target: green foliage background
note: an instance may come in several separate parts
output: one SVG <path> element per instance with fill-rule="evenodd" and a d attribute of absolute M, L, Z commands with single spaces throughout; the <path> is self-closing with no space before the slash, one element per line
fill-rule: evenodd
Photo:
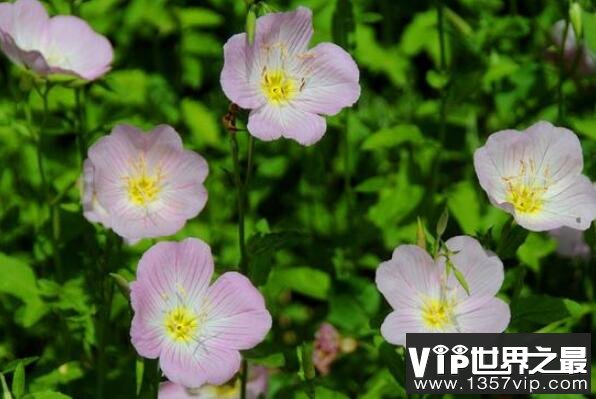
<path fill-rule="evenodd" d="M 362 95 L 357 106 L 328 120 L 329 129 L 321 142 L 308 148 L 286 140 L 256 144 L 255 167 L 249 198 L 248 227 L 251 279 L 262 288 L 275 323 L 267 342 L 247 354 L 250 360 L 279 370 L 271 376 L 269 398 L 304 398 L 313 385 L 319 398 L 405 398 L 401 353 L 383 341 L 378 329 L 389 308 L 374 286 L 374 270 L 399 244 L 416 242 L 417 216 L 425 224 L 430 242 L 439 216 L 446 206 L 452 215 L 445 236 L 473 234 L 504 259 L 507 276 L 500 295 L 511 304 L 512 319 L 508 332 L 590 332 L 594 326 L 594 256 L 587 262 L 563 259 L 555 255 L 556 244 L 545 234 L 530 233 L 514 243 L 498 246 L 506 215 L 490 205 L 475 177 L 471 156 L 491 132 L 508 128 L 524 128 L 541 119 L 572 128 L 582 139 L 586 174 L 596 181 L 596 78 L 564 73 L 549 58 L 549 28 L 567 13 L 566 1 L 458 0 L 445 1 L 445 69 L 441 65 L 436 2 L 423 1 L 369 0 L 300 0 L 267 3 L 276 10 L 290 10 L 302 4 L 314 10 L 315 42 L 338 41 L 352 53 L 361 70 Z M 229 104 L 219 86 L 219 75 L 223 62 L 222 46 L 230 35 L 244 30 L 245 4 L 240 0 L 101 0 L 79 1 L 53 0 L 45 3 L 52 14 L 80 13 L 95 29 L 111 38 L 116 54 L 113 70 L 106 78 L 81 90 L 82 106 L 77 107 L 74 89 L 55 87 L 49 95 L 50 116 L 41 133 L 50 192 L 43 193 L 36 157 L 35 133 L 42 118 L 42 103 L 26 73 L 0 58 L 0 369 L 17 398 L 89 398 L 97 396 L 97 372 L 101 367 L 108 374 L 103 398 L 135 398 L 138 359 L 129 341 L 130 309 L 111 279 L 99 284 L 110 271 L 132 281 L 138 259 L 155 241 L 145 240 L 134 246 L 125 246 L 119 257 L 105 256 L 112 237 L 82 218 L 78 183 L 81 167 L 76 131 L 85 131 L 84 147 L 109 132 L 115 124 L 127 122 L 149 129 L 160 122 L 174 125 L 188 147 L 202 154 L 210 165 L 207 208 L 172 239 L 195 236 L 211 244 L 219 273 L 238 265 L 236 194 L 233 183 L 229 138 L 220 121 Z M 327 320 L 358 343 L 358 350 L 337 360 L 329 376 L 303 380 L 309 362 L 302 362 L 320 322 Z M 596 52 L 596 16 L 593 2 L 583 1 L 584 42 Z M 563 76 L 564 116 L 558 117 L 558 87 Z M 242 162 L 246 156 L 247 134 L 238 132 Z M 586 235 L 593 249 L 596 235 L 593 229 Z"/>

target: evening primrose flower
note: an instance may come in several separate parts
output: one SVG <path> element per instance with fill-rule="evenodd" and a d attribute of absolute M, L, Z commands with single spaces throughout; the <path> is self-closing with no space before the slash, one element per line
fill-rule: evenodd
<path fill-rule="evenodd" d="M 565 38 L 564 46 L 563 59 L 564 65 L 567 70 L 573 70 L 575 67 L 579 73 L 585 75 L 589 75 L 596 72 L 596 57 L 589 47 L 576 39 L 575 31 L 570 24 L 567 30 L 567 34 Z M 563 20 L 559 20 L 552 26 L 550 33 L 551 39 L 556 46 L 555 51 L 550 54 L 552 59 L 556 62 L 559 62 L 560 50 L 563 44 L 563 40 L 566 22 Z"/>
<path fill-rule="evenodd" d="M 340 351 L 340 334 L 334 326 L 328 323 L 323 323 L 315 334 L 315 338 L 313 354 L 313 361 L 314 365 L 319 372 L 324 375 L 328 374 L 330 371 L 331 364 L 335 361 Z"/>
<path fill-rule="evenodd" d="M 581 174 L 583 166 L 582 150 L 578 137 L 568 129 L 556 127 L 547 122 L 538 122 L 522 132 L 507 130 L 492 134 L 485 145 L 477 150 L 474 155 L 474 165 L 480 184 L 494 205 L 513 215 L 517 223 L 528 230 L 537 231 L 553 230 L 563 226 L 585 231 L 596 217 L 596 193 L 589 179 Z"/>
<path fill-rule="evenodd" d="M 214 385 L 205 385 L 199 388 L 186 388 L 182 385 L 171 382 L 165 382 L 160 385 L 158 399 L 241 399 L 240 384 L 240 380 L 237 379 L 230 383 L 218 386 Z M 268 370 L 262 366 L 249 366 L 249 374 L 246 387 L 247 399 L 257 399 L 267 393 L 268 379 Z"/>
<path fill-rule="evenodd" d="M 110 42 L 103 36 L 97 33 L 82 19 L 72 16 L 57 16 L 50 18 L 42 4 L 36 0 L 18 0 L 14 3 L 4 2 L 0 4 L 0 47 L 6 56 L 16 64 L 30 69 L 42 76 L 57 74 L 69 75 L 88 81 L 95 80 L 109 71 L 113 56 L 113 51 Z"/>
<path fill-rule="evenodd" d="M 402 245 L 396 248 L 391 260 L 381 263 L 376 274 L 376 285 L 394 310 L 386 318 L 381 327 L 381 333 L 388 342 L 398 345 L 406 345 L 406 333 L 439 333 L 502 332 L 508 325 L 510 318 L 509 305 L 495 297 L 504 279 L 503 264 L 496 255 L 486 252 L 474 238 L 466 236 L 458 236 L 448 240 L 445 245 L 450 254 L 449 258 L 452 263 L 463 275 L 469 287 L 469 296 L 453 273 L 446 273 L 446 256 L 440 256 L 436 261 L 423 249 L 414 245 Z"/>
<path fill-rule="evenodd" d="M 83 203 L 84 215 L 89 221 L 100 223 L 131 242 L 144 238 L 172 235 L 182 228 L 187 220 L 196 216 L 204 206 L 207 200 L 207 193 L 203 185 L 208 172 L 207 162 L 197 153 L 184 149 L 179 135 L 171 126 L 161 125 L 146 133 L 130 125 L 117 125 L 109 135 L 103 137 L 90 147 L 84 166 L 84 184 Z"/>
<path fill-rule="evenodd" d="M 339 46 L 331 43 L 322 43 L 309 50 L 308 46 L 313 33 L 311 10 L 300 7 L 294 12 L 268 14 L 257 19 L 254 43 L 249 45 L 245 32 L 232 36 L 224 46 L 224 65 L 221 75 L 221 85 L 226 96 L 240 107 L 251 110 L 247 127 L 250 134 L 263 140 L 272 140 L 282 137 L 293 139 L 304 145 L 310 145 L 321 139 L 326 129 L 326 120 L 320 115 L 333 115 L 356 102 L 360 95 L 359 70 L 351 56 Z"/>
<path fill-rule="evenodd" d="M 168 380 L 186 387 L 195 388 L 207 384 L 220 385 L 225 383 L 238 372 L 241 362 L 240 350 L 250 349 L 262 341 L 271 327 L 272 321 L 262 296 L 246 277 L 236 272 L 224 273 L 210 286 L 214 268 L 213 260 L 209 246 L 200 240 L 189 237 L 181 242 L 161 242 L 153 246 L 142 257 L 137 268 L 137 280 L 131 283 L 131 303 L 134 313 L 131 329 L 132 344 L 141 356 L 152 359 L 159 358 L 159 365 Z"/>
<path fill-rule="evenodd" d="M 591 250 L 584 238 L 584 231 L 574 229 L 567 227 L 561 227 L 561 228 L 550 231 L 549 234 L 557 243 L 557 252 L 560 256 L 568 258 L 590 258 Z"/>

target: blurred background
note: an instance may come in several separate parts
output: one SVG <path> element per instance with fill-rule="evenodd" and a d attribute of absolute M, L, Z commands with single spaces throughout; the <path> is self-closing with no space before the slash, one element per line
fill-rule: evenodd
<path fill-rule="evenodd" d="M 334 41 L 350 51 L 361 69 L 362 96 L 356 106 L 329 119 L 325 138 L 310 148 L 285 140 L 256 143 L 247 224 L 252 281 L 261 287 L 275 323 L 267 342 L 246 354 L 252 363 L 270 367 L 270 398 L 306 398 L 306 385 L 315 385 L 320 398 L 404 398 L 402 353 L 384 342 L 378 329 L 389 308 L 374 285 L 375 268 L 400 244 L 416 242 L 418 216 L 431 242 L 437 220 L 446 206 L 451 216 L 445 237 L 463 234 L 474 235 L 505 260 L 506 279 L 500 295 L 511 304 L 512 319 L 508 332 L 593 332 L 596 307 L 593 294 L 595 226 L 584 237 L 592 249 L 591 258 L 569 259 L 556 254 L 557 244 L 548 234 L 531 233 L 507 247 L 497 249 L 496 234 L 508 217 L 491 205 L 476 180 L 471 156 L 491 132 L 509 128 L 523 129 L 540 119 L 571 128 L 582 139 L 586 176 L 596 180 L 596 9 L 594 1 L 580 1 L 581 37 L 572 56 L 560 51 L 552 26 L 570 15 L 568 1 L 445 0 L 439 14 L 438 2 L 387 0 L 266 1 L 271 10 L 287 11 L 302 5 L 313 9 L 315 31 L 313 42 Z M 197 236 L 211 245 L 219 273 L 236 268 L 239 259 L 236 202 L 229 137 L 221 122 L 230 104 L 220 89 L 219 76 L 223 63 L 222 46 L 232 34 L 244 31 L 246 6 L 243 0 L 102 0 L 44 2 L 51 15 L 76 13 L 109 38 L 115 49 L 114 69 L 102 80 L 77 91 L 62 86 L 52 89 L 49 99 L 50 116 L 41 134 L 50 193 L 42 194 L 31 125 L 41 119 L 42 103 L 28 75 L 0 57 L 0 370 L 9 381 L 19 358 L 25 363 L 27 387 L 33 398 L 96 397 L 97 350 L 105 346 L 104 366 L 108 371 L 104 398 L 134 398 L 137 358 L 129 340 L 130 312 L 127 300 L 110 281 L 98 291 L 92 282 L 112 271 L 132 281 L 139 257 L 155 240 L 124 247 L 120 257 L 108 260 L 103 252 L 107 237 L 105 231 L 82 218 L 78 180 L 84 148 L 78 148 L 76 131 L 83 131 L 85 148 L 121 122 L 149 129 L 162 122 L 176 127 L 187 147 L 200 153 L 209 162 L 208 203 L 203 212 L 170 240 Z M 315 333 L 324 320 L 357 344 L 332 363 L 331 373 L 304 380 L 304 354 L 310 354 Z M 247 132 L 237 132 L 242 162 L 246 160 Z M 109 319 L 109 331 L 97 331 L 95 320 L 102 317 Z M 443 26 L 444 48 L 441 52 L 439 26 Z"/>

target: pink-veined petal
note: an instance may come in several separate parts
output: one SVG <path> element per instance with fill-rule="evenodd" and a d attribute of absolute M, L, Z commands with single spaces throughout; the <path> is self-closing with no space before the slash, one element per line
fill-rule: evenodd
<path fill-rule="evenodd" d="M 497 298 L 473 298 L 471 297 L 459 304 L 456 310 L 456 317 L 460 333 L 499 333 L 504 331 L 508 326 L 510 319 L 510 310 L 508 304 Z"/>

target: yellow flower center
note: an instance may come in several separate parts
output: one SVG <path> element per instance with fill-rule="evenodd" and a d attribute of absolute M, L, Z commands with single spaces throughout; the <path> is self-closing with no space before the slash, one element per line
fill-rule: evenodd
<path fill-rule="evenodd" d="M 164 321 L 164 325 L 167 333 L 171 339 L 177 342 L 190 342 L 194 337 L 199 324 L 199 318 L 193 311 L 185 307 L 179 306 L 168 312 L 165 317 Z"/>
<path fill-rule="evenodd" d="M 270 103 L 277 105 L 281 105 L 287 102 L 293 98 L 298 90 L 298 89 L 295 79 L 290 78 L 282 69 L 269 71 L 265 70 L 262 76 L 261 88 Z"/>
<path fill-rule="evenodd" d="M 133 165 L 134 173 L 130 176 L 126 178 L 127 189 L 129 200 L 134 204 L 138 206 L 145 206 L 155 201 L 161 189 L 161 177 L 159 171 L 153 175 L 148 175 L 144 158 L 141 157 L 141 159 Z"/>
<path fill-rule="evenodd" d="M 454 306 L 451 302 L 445 300 L 429 299 L 424 304 L 422 308 L 422 318 L 426 326 L 430 329 L 441 330 L 452 323 Z"/>
<path fill-rule="evenodd" d="M 522 213 L 531 214 L 539 212 L 542 208 L 543 202 L 542 198 L 545 191 L 546 191 L 544 187 L 533 187 L 528 185 L 520 184 L 518 185 L 511 185 L 508 189 L 508 200 L 513 206 L 518 213 Z"/>

